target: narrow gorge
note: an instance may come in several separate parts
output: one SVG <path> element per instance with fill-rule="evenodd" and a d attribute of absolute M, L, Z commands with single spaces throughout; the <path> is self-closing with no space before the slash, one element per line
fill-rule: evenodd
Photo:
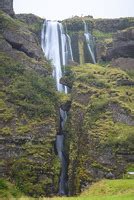
<path fill-rule="evenodd" d="M 104 19 L 95 19 L 91 16 L 75 16 L 71 18 L 60 21 L 54 21 L 43 19 L 32 14 L 15 14 L 13 8 L 13 0 L 3 1 L 0 4 L 0 85 L 1 87 L 0 94 L 0 180 L 16 185 L 19 191 L 25 195 L 37 198 L 43 196 L 71 196 L 78 195 L 85 189 L 101 179 L 115 179 L 127 177 L 127 172 L 134 172 L 134 150 L 133 146 L 134 138 L 134 134 L 133 130 L 134 124 L 134 33 L 134 18 Z"/>
<path fill-rule="evenodd" d="M 56 86 L 58 91 L 67 94 L 68 90 L 67 86 L 60 84 L 60 80 L 66 72 L 66 71 L 65 67 L 70 64 L 68 63 L 73 63 L 73 57 L 70 36 L 66 33 L 65 32 L 62 24 L 58 22 L 54 21 L 49 21 L 45 20 L 43 26 L 41 39 L 41 45 L 44 53 L 47 59 L 51 61 L 51 63 L 53 66 L 53 76 L 56 81 Z M 64 144 L 64 126 L 66 122 L 67 118 L 67 113 L 60 108 L 60 123 L 59 130 L 56 137 L 56 147 L 61 164 L 61 171 L 59 185 L 59 195 L 67 195 L 68 187 L 68 170 L 67 168 L 68 164 L 66 158 L 66 154 Z M 85 33 L 84 34 L 86 40 L 86 44 L 88 48 L 91 59 L 94 64 L 96 63 L 95 58 L 95 47 L 92 35 L 88 33 L 88 31 L 87 26 L 85 22 L 83 22 L 84 28 Z"/>
<path fill-rule="evenodd" d="M 71 42 L 69 35 L 67 35 L 64 31 L 62 24 L 58 22 L 48 21 L 45 20 L 42 31 L 42 40 L 41 44 L 44 53 L 47 59 L 51 61 L 53 66 L 53 77 L 55 77 L 57 90 L 60 92 L 67 93 L 67 87 L 61 84 L 60 85 L 60 80 L 65 72 L 65 67 L 69 62 L 73 61 Z M 66 154 L 64 146 L 64 125 L 66 121 L 67 117 L 67 113 L 60 108 L 60 112 L 59 110 L 60 116 L 60 123 L 58 132 L 56 138 L 56 147 L 61 164 L 61 169 L 59 185 L 59 195 L 67 195 L 67 169 L 67 165 Z"/>

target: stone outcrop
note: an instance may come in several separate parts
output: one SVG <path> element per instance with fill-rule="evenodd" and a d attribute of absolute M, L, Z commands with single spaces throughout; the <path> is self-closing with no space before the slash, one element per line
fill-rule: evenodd
<path fill-rule="evenodd" d="M 8 14 L 12 16 L 14 16 L 13 4 L 13 0 L 1 0 L 0 3 L 0 9 L 7 13 Z"/>

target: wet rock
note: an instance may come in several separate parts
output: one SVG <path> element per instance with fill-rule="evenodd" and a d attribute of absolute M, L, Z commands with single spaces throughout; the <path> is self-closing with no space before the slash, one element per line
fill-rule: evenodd
<path fill-rule="evenodd" d="M 68 112 L 70 110 L 71 106 L 71 101 L 67 101 L 67 102 L 61 105 L 61 109 L 64 111 Z"/>

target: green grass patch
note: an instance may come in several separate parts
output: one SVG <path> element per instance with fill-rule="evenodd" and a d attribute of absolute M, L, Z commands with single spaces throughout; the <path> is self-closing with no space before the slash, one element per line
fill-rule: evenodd
<path fill-rule="evenodd" d="M 59 200 L 68 200 L 66 199 L 75 200 L 133 200 L 134 190 L 134 181 L 132 180 L 124 180 L 120 179 L 118 180 L 103 180 L 93 184 L 90 188 L 85 190 L 80 196 L 70 197 L 55 197 L 57 196 L 50 198 L 38 198 L 41 200 L 52 200 L 50 199 Z M 22 197 L 18 199 L 21 200 L 31 200 L 34 198 Z"/>

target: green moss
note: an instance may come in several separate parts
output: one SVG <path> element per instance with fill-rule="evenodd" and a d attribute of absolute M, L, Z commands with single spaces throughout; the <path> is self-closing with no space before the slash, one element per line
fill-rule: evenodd
<path fill-rule="evenodd" d="M 65 104 L 66 102 L 71 100 L 70 94 L 60 93 L 58 93 L 59 98 L 60 102 L 60 106 L 61 104 Z"/>
<path fill-rule="evenodd" d="M 57 186 L 58 184 L 59 166 L 58 164 L 58 173 L 57 170 L 57 164 L 54 159 L 51 162 L 52 165 L 50 165 L 46 162 L 42 164 L 40 163 L 37 164 L 36 161 L 27 159 L 28 158 L 22 158 L 17 161 L 14 164 L 12 168 L 12 170 L 13 176 L 17 184 L 21 191 L 22 191 L 26 194 L 31 195 L 35 197 L 45 195 L 47 195 L 51 193 L 51 189 L 53 186 L 53 185 Z M 37 183 L 37 179 L 38 180 L 40 175 L 42 175 L 42 179 Z M 57 189 L 57 187 L 55 187 L 55 192 Z M 50 171 L 50 167 L 51 169 L 51 174 Z M 36 160 L 36 156 L 34 159 Z"/>
<path fill-rule="evenodd" d="M 17 198 L 17 199 L 22 196 L 22 193 L 14 186 L 16 185 L 14 185 L 8 181 L 4 179 L 0 179 L 0 198 L 4 200 L 5 199 L 10 199 Z"/>
<path fill-rule="evenodd" d="M 55 113 L 53 112 L 54 108 L 54 105 L 58 98 L 56 93 L 55 91 L 53 79 L 49 77 L 40 77 L 38 74 L 31 71 L 24 72 L 24 74 L 16 77 L 10 85 L 6 88 L 6 92 L 8 92 L 10 100 L 11 102 L 20 107 L 20 112 L 24 112 L 24 111 L 30 116 L 40 116 L 40 117 L 48 115 L 53 115 L 54 117 Z"/>
<path fill-rule="evenodd" d="M 1 131 L 2 135 L 6 136 L 7 135 L 11 135 L 12 133 L 12 129 L 9 127 L 5 127 L 1 129 Z"/>
<path fill-rule="evenodd" d="M 0 67 L 0 78 L 3 79 L 10 78 L 14 78 L 15 76 L 19 76 L 18 75 L 23 73 L 24 71 L 24 67 L 13 59 L 5 54 L 6 53 L 0 53 L 1 64 Z"/>
<path fill-rule="evenodd" d="M 25 24 L 16 19 L 14 19 L 4 12 L 2 11 L 0 11 L 0 20 L 1 24 L 0 28 L 1 26 L 1 30 L 9 28 L 8 29 L 15 31 L 16 30 L 17 32 L 20 28 L 25 26 Z"/>
<path fill-rule="evenodd" d="M 23 134 L 27 133 L 31 131 L 31 127 L 27 125 L 24 125 L 17 127 L 16 131 L 18 135 L 19 134 Z"/>
<path fill-rule="evenodd" d="M 7 122 L 8 121 L 12 119 L 14 115 L 14 111 L 12 107 L 11 109 L 10 106 L 7 106 L 4 100 L 0 99 L 0 112 L 1 110 L 0 116 L 0 120 L 3 121 Z"/>
<path fill-rule="evenodd" d="M 32 69 L 30 70 L 24 57 L 24 64 L 21 64 L 9 56 L 4 53 L 0 53 L 1 64 L 0 67 L 0 84 L 1 88 L 0 97 L 0 118 L 2 126 L 0 135 L 6 138 L 6 143 L 4 151 L 10 150 L 12 156 L 8 159 L 7 157 L 3 158 L 4 160 L 1 164 L 2 173 L 4 169 L 10 170 L 9 178 L 13 180 L 20 189 L 20 190 L 29 195 L 34 196 L 46 195 L 58 192 L 58 185 L 60 169 L 60 163 L 57 157 L 54 153 L 53 146 L 56 134 L 56 125 L 59 102 L 59 95 L 56 91 L 55 80 L 50 76 L 40 75 Z M 31 64 L 31 60 L 33 65 L 39 63 L 33 59 L 31 59 L 29 63 Z M 11 139 L 11 143 L 7 144 L 10 137 Z M 46 63 L 50 69 L 50 64 L 46 62 Z M 4 191 L 5 197 L 8 197 L 8 191 L 6 196 Z M 15 192 L 13 192 L 13 196 L 15 196 Z M 9 199 L 12 198 L 11 193 Z M 45 66 L 45 69 L 49 68 Z M 53 188 L 54 184 L 56 188 Z"/>
<path fill-rule="evenodd" d="M 11 27 L 16 28 L 16 24 L 14 20 L 8 15 L 4 12 L 2 11 L 0 11 L 0 20 L 2 24 L 1 23 L 1 28 L 5 28 L 6 26 L 6 28 L 10 26 Z"/>
<path fill-rule="evenodd" d="M 123 173 L 125 171 L 124 162 L 122 158 L 116 157 L 116 154 L 123 152 L 128 152 L 128 154 L 134 150 L 132 145 L 134 137 L 133 132 L 133 126 L 129 124 L 129 120 L 124 121 L 124 118 L 128 119 L 133 120 L 133 88 L 128 86 L 118 86 L 117 81 L 120 80 L 132 80 L 128 75 L 128 74 L 118 69 L 107 67 L 102 67 L 98 65 L 84 64 L 84 65 L 73 67 L 71 69 L 74 75 L 74 79 L 71 96 L 72 104 L 68 121 L 67 126 L 68 124 L 67 130 L 69 135 L 68 138 L 69 144 L 67 144 L 69 151 L 70 164 L 69 169 L 69 181 L 72 187 L 69 191 L 74 194 L 74 190 L 78 194 L 82 188 L 84 184 L 90 184 L 93 180 L 99 178 L 92 172 L 94 171 L 97 173 L 106 174 L 111 170 L 114 174 Z M 101 158 L 108 160 L 109 152 L 112 156 L 113 161 L 108 163 L 101 162 Z M 82 171 L 90 177 L 88 180 L 88 178 L 84 179 L 84 174 L 81 173 Z M 124 115 L 123 120 L 118 118 L 117 115 Z M 112 104 L 115 109 L 110 109 Z M 119 170 L 121 165 L 123 169 Z M 78 167 L 79 171 L 76 171 Z"/>
<path fill-rule="evenodd" d="M 95 36 L 97 40 L 105 41 L 107 43 L 111 43 L 112 41 L 112 39 L 113 33 L 108 32 L 110 33 L 108 33 L 97 30 L 94 29 L 93 32 L 94 37 Z"/>

